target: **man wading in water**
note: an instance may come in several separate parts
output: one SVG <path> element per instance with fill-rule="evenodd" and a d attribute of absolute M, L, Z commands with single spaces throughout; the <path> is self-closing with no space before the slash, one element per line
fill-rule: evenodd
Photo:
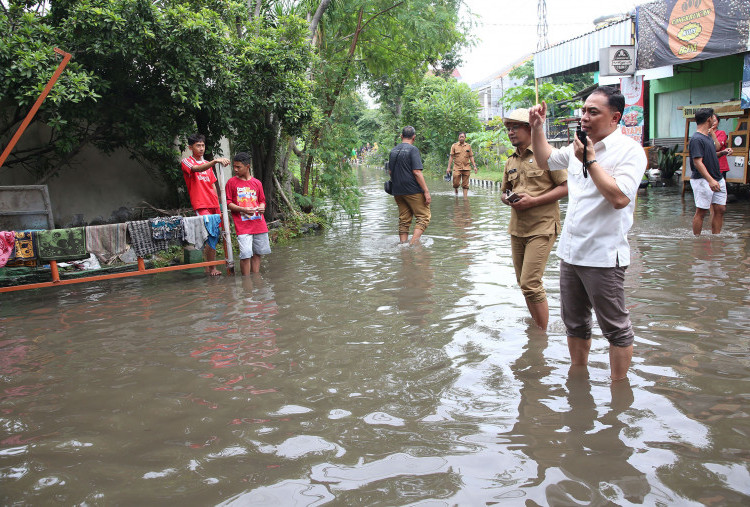
<path fill-rule="evenodd" d="M 412 218 L 416 218 L 416 223 L 410 245 L 418 244 L 421 236 L 429 224 L 431 217 L 430 205 L 431 197 L 422 172 L 423 167 L 420 153 L 417 147 L 413 145 L 416 135 L 414 127 L 409 126 L 402 128 L 401 143 L 396 145 L 390 152 L 388 165 L 392 183 L 392 194 L 399 208 L 399 237 L 400 243 L 407 243 Z"/>
<path fill-rule="evenodd" d="M 612 89 L 599 87 L 587 99 L 582 109 L 581 130 L 588 135 L 559 150 L 551 148 L 545 137 L 546 103 L 532 107 L 529 113 L 533 145 L 537 163 L 542 168 L 553 170 L 568 169 L 569 203 L 556 255 L 561 258 L 560 275 L 561 315 L 566 328 L 569 352 L 573 366 L 587 365 L 591 345 L 592 307 L 604 337 L 609 340 L 611 380 L 626 379 L 632 357 L 634 334 L 625 302 L 624 289 L 625 271 L 630 262 L 630 251 L 627 235 L 632 225 L 636 194 L 647 164 L 644 150 L 637 142 L 621 133 L 619 122 L 624 110 L 624 96 Z"/>

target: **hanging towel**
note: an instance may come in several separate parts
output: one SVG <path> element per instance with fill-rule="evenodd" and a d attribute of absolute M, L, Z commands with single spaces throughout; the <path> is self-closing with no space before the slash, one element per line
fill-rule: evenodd
<path fill-rule="evenodd" d="M 37 258 L 38 254 L 35 242 L 31 231 L 26 231 L 20 232 L 16 231 L 14 234 L 15 238 L 13 251 L 6 263 L 8 267 L 12 266 L 17 267 L 21 266 L 34 267 L 37 265 Z"/>
<path fill-rule="evenodd" d="M 143 258 L 158 251 L 156 246 L 153 241 L 151 229 L 147 220 L 140 221 L 127 222 L 127 227 L 130 238 L 130 243 L 134 250 L 137 256 Z"/>
<path fill-rule="evenodd" d="M 183 227 L 184 235 L 183 239 L 187 243 L 194 245 L 196 249 L 202 249 L 205 242 L 208 237 L 208 233 L 202 216 L 196 216 L 192 217 L 187 217 L 183 218 Z"/>
<path fill-rule="evenodd" d="M 87 251 L 94 254 L 100 262 L 107 264 L 111 264 L 116 258 L 127 250 L 127 223 L 121 223 L 117 224 L 112 224 L 86 227 L 86 239 Z"/>
<path fill-rule="evenodd" d="M 206 242 L 212 249 L 216 249 L 216 247 L 220 235 L 220 231 L 221 215 L 215 214 L 210 215 L 204 215 L 202 216 L 208 236 Z"/>
<path fill-rule="evenodd" d="M 11 256 L 14 252 L 15 246 L 15 236 L 14 232 L 10 231 L 0 231 L 0 267 L 4 267 Z M 200 227 L 203 227 L 202 222 Z"/>
<path fill-rule="evenodd" d="M 75 228 L 32 231 L 32 236 L 36 241 L 39 260 L 46 261 L 54 260 L 57 261 L 69 261 L 89 258 L 89 254 L 86 249 L 86 240 L 85 231 L 83 227 Z"/>

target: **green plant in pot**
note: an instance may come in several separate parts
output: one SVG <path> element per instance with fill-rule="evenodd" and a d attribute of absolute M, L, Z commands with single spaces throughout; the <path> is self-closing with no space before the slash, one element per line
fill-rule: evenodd
<path fill-rule="evenodd" d="M 657 160 L 661 175 L 662 180 L 671 180 L 677 170 L 681 168 L 683 162 L 682 155 L 677 150 L 679 145 L 676 145 L 672 148 L 662 148 L 658 151 Z"/>

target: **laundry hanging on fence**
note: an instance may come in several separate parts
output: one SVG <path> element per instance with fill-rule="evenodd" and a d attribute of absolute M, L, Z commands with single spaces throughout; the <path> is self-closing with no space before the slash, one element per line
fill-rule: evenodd
<path fill-rule="evenodd" d="M 74 228 L 31 231 L 36 244 L 39 260 L 44 261 L 69 261 L 89 258 L 89 254 L 86 248 L 86 240 L 85 229 L 81 227 Z"/>
<path fill-rule="evenodd" d="M 220 231 L 221 215 L 214 214 L 212 215 L 203 215 L 204 223 L 208 234 L 208 238 L 206 242 L 211 248 L 215 249 L 220 235 Z"/>
<path fill-rule="evenodd" d="M 6 264 L 9 267 L 35 267 L 37 263 L 38 254 L 35 242 L 31 231 L 23 231 L 21 232 L 15 231 L 15 243 L 13 251 Z"/>
<path fill-rule="evenodd" d="M 15 246 L 15 236 L 14 232 L 10 231 L 0 231 L 0 267 L 4 267 L 11 256 L 14 252 Z"/>
<path fill-rule="evenodd" d="M 94 254 L 101 263 L 110 264 L 128 249 L 127 240 L 127 223 L 120 223 L 118 224 L 112 224 L 86 227 L 86 239 L 87 251 Z"/>
<path fill-rule="evenodd" d="M 152 237 L 152 232 L 148 220 L 143 220 L 141 221 L 136 221 L 128 222 L 127 226 L 130 239 L 130 243 L 134 250 L 137 256 L 143 258 L 158 251 L 157 247 Z"/>
<path fill-rule="evenodd" d="M 196 249 L 202 249 L 208 237 L 208 233 L 202 216 L 195 216 L 191 217 L 184 217 L 183 222 L 184 234 L 183 238 L 186 243 L 194 245 Z"/>
<path fill-rule="evenodd" d="M 159 250 L 167 250 L 171 243 L 179 242 L 181 244 L 183 237 L 183 232 L 182 217 L 176 216 L 171 217 L 159 217 L 149 219 L 149 224 L 151 228 L 154 242 Z"/>

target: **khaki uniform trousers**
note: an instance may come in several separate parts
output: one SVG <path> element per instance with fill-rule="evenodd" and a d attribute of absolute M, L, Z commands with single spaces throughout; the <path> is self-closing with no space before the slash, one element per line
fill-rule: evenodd
<path fill-rule="evenodd" d="M 525 298 L 532 303 L 543 303 L 547 299 L 545 290 L 542 283 L 542 279 L 548 258 L 556 239 L 556 234 L 522 237 L 511 235 L 512 257 L 517 281 Z"/>
<path fill-rule="evenodd" d="M 425 203 L 424 193 L 416 194 L 393 196 L 398 206 L 399 214 L 399 233 L 408 233 L 411 225 L 412 219 L 416 217 L 416 223 L 415 227 L 424 231 L 429 224 L 431 217 L 430 206 Z"/>

